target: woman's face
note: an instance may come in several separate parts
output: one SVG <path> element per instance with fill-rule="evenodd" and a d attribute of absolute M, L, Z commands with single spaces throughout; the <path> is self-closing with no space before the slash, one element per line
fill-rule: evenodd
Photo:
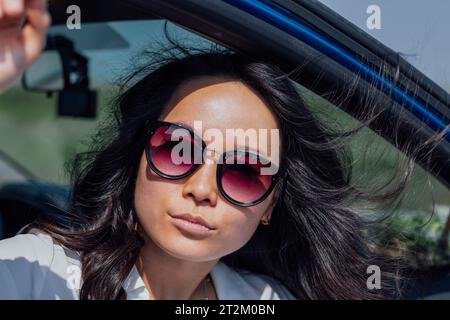
<path fill-rule="evenodd" d="M 143 153 L 141 157 L 135 192 L 135 207 L 141 229 L 145 232 L 145 236 L 170 255 L 187 261 L 207 261 L 218 259 L 239 249 L 252 237 L 262 218 L 269 219 L 276 201 L 273 191 L 262 203 L 249 207 L 240 207 L 229 202 L 220 194 L 216 180 L 217 163 L 211 161 L 204 163 L 191 175 L 179 180 L 171 180 L 160 177 L 151 170 Z M 201 121 L 203 132 L 195 132 L 204 138 L 207 148 L 214 148 L 217 153 L 227 151 L 225 141 L 207 139 L 201 134 L 211 129 L 219 130 L 225 138 L 227 129 L 256 129 L 279 130 L 276 118 L 264 101 L 253 91 L 241 82 L 219 78 L 203 77 L 191 80 L 181 85 L 171 98 L 160 120 L 184 124 L 194 128 L 194 121 Z M 199 216 L 215 229 L 202 235 L 190 233 L 178 225 L 174 216 L 187 213 L 195 217 Z M 266 144 L 259 147 L 258 151 L 274 161 L 270 137 Z M 238 149 L 246 147 L 238 144 Z"/>

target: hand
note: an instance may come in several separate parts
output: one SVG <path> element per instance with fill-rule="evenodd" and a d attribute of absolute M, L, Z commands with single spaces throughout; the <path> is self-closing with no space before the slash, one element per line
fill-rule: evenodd
<path fill-rule="evenodd" d="M 0 93 L 4 91 L 37 59 L 44 48 L 48 29 L 51 23 L 51 19 L 47 9 L 47 0 L 0 0 Z"/>

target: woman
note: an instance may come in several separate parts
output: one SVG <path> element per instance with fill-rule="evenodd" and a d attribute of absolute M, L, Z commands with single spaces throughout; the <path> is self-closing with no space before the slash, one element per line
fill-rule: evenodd
<path fill-rule="evenodd" d="M 271 62 L 257 60 L 235 53 L 220 51 L 166 57 L 154 66 L 143 67 L 128 80 L 118 99 L 114 123 L 99 131 L 91 152 L 80 156 L 74 182 L 72 208 L 68 214 L 69 226 L 50 221 L 38 221 L 28 228 L 28 232 L 0 242 L 0 298 L 35 299 L 368 299 L 388 297 L 394 279 L 391 264 L 374 252 L 366 230 L 368 225 L 352 207 L 352 202 L 372 197 L 354 188 L 350 182 L 351 166 L 335 135 L 323 127 L 308 109 L 287 75 Z M 11 20 L 11 30 L 17 30 L 19 18 L 26 14 L 29 22 L 18 35 L 1 28 L 0 43 L 9 45 L 6 60 L 0 62 L 0 89 L 6 89 L 40 54 L 49 22 L 43 1 L 12 1 L 21 5 L 13 8 L 10 1 L 0 0 L 2 25 Z M 247 140 L 231 150 L 221 139 L 209 139 L 198 127 L 199 122 L 203 129 L 225 138 L 228 129 L 254 130 L 258 132 L 279 132 L 279 136 L 253 149 Z M 370 265 L 380 266 L 382 273 L 381 289 L 367 288 L 367 270 Z M 190 150 L 199 151 L 202 156 L 184 158 L 187 148 L 180 153 L 182 159 L 173 159 L 174 149 L 181 140 Z M 270 174 L 262 174 L 261 169 L 273 168 Z M 397 195 L 401 187 L 390 195 Z"/>

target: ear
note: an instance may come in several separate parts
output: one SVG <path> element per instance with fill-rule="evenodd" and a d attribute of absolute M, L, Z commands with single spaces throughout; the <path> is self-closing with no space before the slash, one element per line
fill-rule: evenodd
<path fill-rule="evenodd" d="M 279 196 L 279 192 L 275 191 L 273 196 L 269 204 L 262 217 L 269 221 L 270 221 L 272 212 L 274 208 L 278 202 Z"/>

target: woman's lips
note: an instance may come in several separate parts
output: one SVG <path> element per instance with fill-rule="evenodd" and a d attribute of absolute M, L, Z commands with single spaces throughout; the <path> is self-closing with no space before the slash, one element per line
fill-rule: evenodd
<path fill-rule="evenodd" d="M 213 232 L 216 228 L 211 227 L 205 220 L 200 217 L 195 217 L 189 214 L 185 214 L 175 215 L 169 214 L 172 218 L 173 223 L 178 227 L 184 230 L 194 234 L 201 235 L 209 234 Z"/>

